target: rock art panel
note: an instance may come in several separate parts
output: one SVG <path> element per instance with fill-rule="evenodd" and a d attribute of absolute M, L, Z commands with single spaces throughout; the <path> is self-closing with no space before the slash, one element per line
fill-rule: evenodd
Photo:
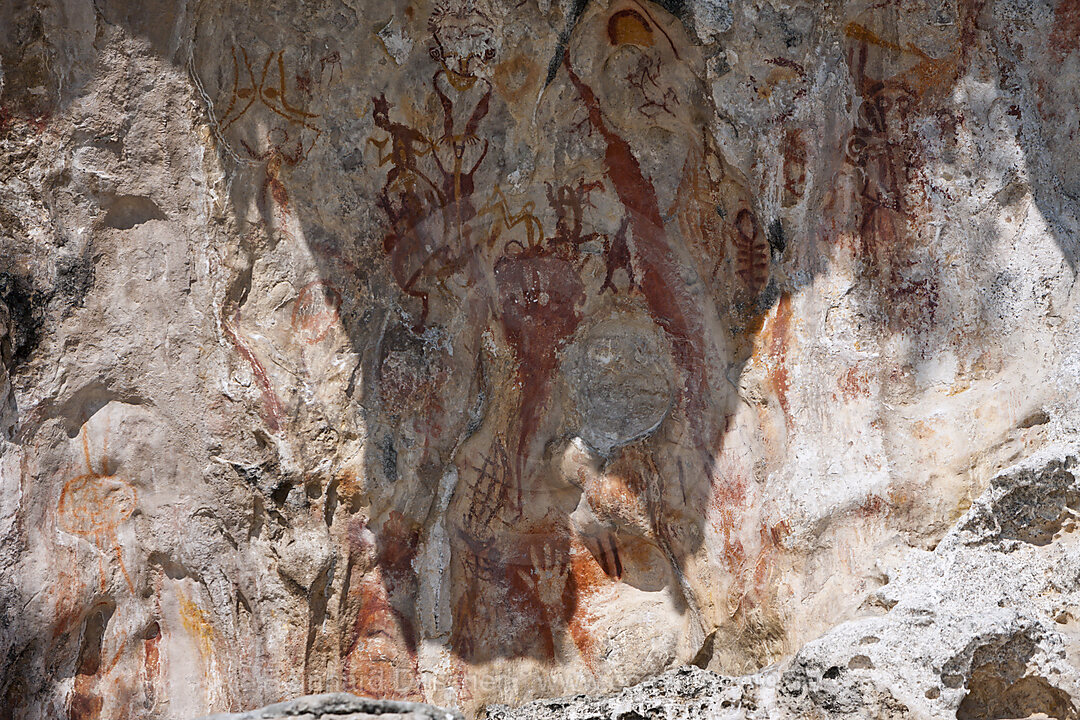
<path fill-rule="evenodd" d="M 1075 2 L 757 2 L 397 0 L 188 4 L 159 0 L 137 11 L 123 0 L 61 0 L 0 9 L 0 593 L 0 703 L 14 717 L 182 717 L 239 712 L 294 696 L 343 692 L 452 707 L 468 715 L 556 695 L 610 693 L 682 665 L 725 673 L 723 693 L 773 686 L 790 714 L 816 710 L 796 687 L 848 707 L 929 708 L 972 717 L 1007 711 L 1067 714 L 1073 691 L 1033 664 L 1044 646 L 1074 647 L 1072 620 L 1027 623 L 1020 589 L 1011 604 L 1026 632 L 944 634 L 932 657 L 883 653 L 904 630 L 848 636 L 846 621 L 872 625 L 925 592 L 891 572 L 946 553 L 957 526 L 1031 552 L 1054 552 L 1077 504 L 1066 478 L 999 491 L 993 477 L 1076 431 L 1076 213 Z M 936 667 L 951 677 L 903 696 L 855 681 L 889 667 Z"/>

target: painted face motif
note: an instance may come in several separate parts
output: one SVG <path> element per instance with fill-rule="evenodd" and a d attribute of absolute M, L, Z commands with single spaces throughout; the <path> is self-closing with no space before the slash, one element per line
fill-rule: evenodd
<path fill-rule="evenodd" d="M 432 57 L 443 64 L 448 70 L 462 77 L 477 77 L 482 67 L 494 59 L 496 52 L 493 22 L 481 11 L 468 3 L 457 7 L 441 4 L 434 12 L 429 22 L 429 27 L 436 44 L 431 49 Z"/>

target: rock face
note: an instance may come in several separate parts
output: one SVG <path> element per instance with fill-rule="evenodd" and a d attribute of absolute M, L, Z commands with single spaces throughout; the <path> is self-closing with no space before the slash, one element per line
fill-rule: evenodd
<path fill-rule="evenodd" d="M 734 713 L 988 717 L 1076 714 L 1076 485 L 1080 328 L 1075 279 L 1080 233 L 1080 8 L 1076 0 L 912 0 L 906 3 L 739 0 L 429 1 L 46 0 L 0 4 L 0 717 L 193 718 L 326 691 L 437 704 L 473 715 L 546 697 L 609 693 L 690 663 L 730 678 L 683 670 L 588 707 L 676 696 Z"/>
<path fill-rule="evenodd" d="M 217 714 L 202 720 L 402 720 L 463 720 L 460 713 L 424 704 L 402 701 L 365 699 L 344 693 L 333 693 L 309 696 L 273 705 L 257 710 L 241 713 Z"/>
<path fill-rule="evenodd" d="M 888 571 L 888 584 L 866 597 L 864 610 L 888 607 L 888 612 L 846 622 L 798 650 L 791 659 L 753 675 L 736 678 L 722 677 L 694 667 L 677 669 L 608 697 L 537 701 L 515 710 L 496 706 L 486 713 L 490 720 L 649 718 L 718 718 L 748 720 L 782 718 L 1073 718 L 1080 717 L 1080 627 L 1076 613 L 1080 603 L 1080 558 L 1075 531 L 1080 488 L 1075 449 L 1049 448 L 999 476 L 933 551 L 917 551 L 899 567 Z"/>

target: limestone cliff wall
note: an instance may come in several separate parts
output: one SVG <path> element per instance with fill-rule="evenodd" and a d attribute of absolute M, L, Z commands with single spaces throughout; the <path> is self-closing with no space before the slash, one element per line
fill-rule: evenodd
<path fill-rule="evenodd" d="M 934 550 L 1003 469 L 1075 436 L 1080 349 L 1074 280 L 1080 253 L 1080 4 L 1075 0 L 912 0 L 899 3 L 756 0 L 415 0 L 148 0 L 40 0 L 0 4 L 0 705 L 11 718 L 187 717 L 247 709 L 298 695 L 339 691 L 479 711 L 486 706 L 582 692 L 605 693 L 690 662 L 725 674 L 749 674 L 790 657 L 831 628 L 884 612 L 897 571 Z M 1034 545 L 1072 532 L 1071 522 L 1020 515 Z M 1063 604 L 1031 611 L 1057 616 L 1065 634 L 1080 615 Z"/>

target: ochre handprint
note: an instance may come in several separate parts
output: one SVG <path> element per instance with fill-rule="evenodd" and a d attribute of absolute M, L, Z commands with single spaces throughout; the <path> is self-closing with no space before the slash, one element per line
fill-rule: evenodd
<path fill-rule="evenodd" d="M 571 629 L 568 624 L 568 606 L 564 596 L 571 570 L 569 560 L 566 556 L 550 543 L 545 542 L 541 552 L 535 544 L 530 545 L 529 552 L 532 567 L 527 570 L 518 570 L 518 574 L 525 586 L 535 594 L 550 635 L 553 661 L 562 665 L 574 660 L 574 644 L 568 641 L 571 634 Z"/>
<path fill-rule="evenodd" d="M 536 545 L 530 546 L 529 553 L 532 565 L 531 570 L 518 570 L 519 574 L 526 585 L 534 591 L 545 609 L 548 621 L 553 625 L 557 623 L 562 624 L 562 598 L 569 575 L 569 564 L 564 560 L 557 557 L 556 552 L 550 543 L 544 543 L 542 554 L 538 554 Z"/>

